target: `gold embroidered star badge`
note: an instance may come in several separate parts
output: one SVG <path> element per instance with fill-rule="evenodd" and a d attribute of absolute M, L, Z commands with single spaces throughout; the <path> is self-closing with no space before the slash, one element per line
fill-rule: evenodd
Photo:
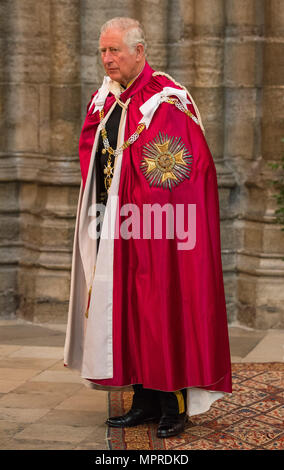
<path fill-rule="evenodd" d="M 141 165 L 141 169 L 146 178 L 151 186 L 156 186 L 171 190 L 172 188 L 190 177 L 192 158 L 182 142 L 180 137 L 169 137 L 161 133 L 152 141 L 147 144 L 143 147 L 143 157 Z"/>

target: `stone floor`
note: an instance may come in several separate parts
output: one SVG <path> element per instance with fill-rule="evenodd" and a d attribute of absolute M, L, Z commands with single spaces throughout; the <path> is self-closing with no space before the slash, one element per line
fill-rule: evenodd
<path fill-rule="evenodd" d="M 87 388 L 80 377 L 63 366 L 63 350 L 65 335 L 65 325 L 39 325 L 17 320 L 0 320 L 0 449 L 18 450 L 78 449 L 107 449 L 106 430 L 105 422 L 107 415 L 107 393 Z M 282 362 L 284 358 L 284 330 L 271 330 L 265 331 L 253 330 L 235 325 L 229 327 L 232 362 Z"/>

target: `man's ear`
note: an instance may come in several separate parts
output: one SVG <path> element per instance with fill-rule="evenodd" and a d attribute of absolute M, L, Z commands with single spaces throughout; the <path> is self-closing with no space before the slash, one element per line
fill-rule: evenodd
<path fill-rule="evenodd" d="M 137 44 L 136 49 L 136 60 L 138 61 L 142 60 L 141 59 L 144 55 L 144 45 L 142 44 Z"/>

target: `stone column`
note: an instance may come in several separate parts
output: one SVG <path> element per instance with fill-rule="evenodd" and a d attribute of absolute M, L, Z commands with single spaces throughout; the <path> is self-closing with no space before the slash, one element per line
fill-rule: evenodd
<path fill-rule="evenodd" d="M 248 195 L 245 183 L 252 168 L 259 157 L 259 149 L 261 102 L 262 64 L 261 58 L 263 38 L 263 1 L 243 0 L 239 3 L 234 0 L 225 1 L 226 9 L 226 37 L 224 66 L 225 104 L 225 146 L 224 150 L 226 163 L 233 169 L 237 184 L 234 196 L 235 205 L 238 212 L 235 222 L 230 232 L 232 250 L 236 253 L 236 268 L 237 283 L 234 287 L 235 319 L 241 321 L 240 312 L 242 305 L 242 297 L 246 291 L 250 297 L 253 292 L 242 279 L 245 275 L 240 266 L 242 258 L 246 264 L 249 258 L 243 257 L 245 232 L 246 228 L 250 229 L 249 222 L 246 216 L 246 207 Z M 243 322 L 247 325 L 247 319 Z M 244 317 L 248 317 L 247 312 Z"/>
<path fill-rule="evenodd" d="M 257 241 L 253 247 L 251 243 L 252 238 L 250 234 L 250 249 L 253 254 L 253 263 L 251 263 L 249 274 L 254 276 L 255 282 L 254 297 L 250 300 L 254 307 L 253 325 L 258 328 L 284 328 L 284 292 L 283 288 L 284 282 L 284 234 L 279 225 L 275 223 L 274 211 L 277 207 L 273 196 L 275 192 L 274 188 L 270 183 L 278 174 L 269 168 L 268 162 L 279 163 L 284 153 L 284 146 L 281 140 L 284 136 L 284 24 L 283 2 L 279 0 L 272 0 L 264 2 L 265 38 L 263 52 L 263 78 L 261 127 L 261 156 L 258 167 L 258 175 L 254 183 L 250 188 L 253 192 L 252 203 L 249 207 L 249 213 L 258 229 Z"/>
<path fill-rule="evenodd" d="M 10 48 L 10 33 L 11 27 L 9 11 L 9 0 L 0 3 L 0 217 L 1 221 L 0 228 L 0 310 L 2 316 L 7 316 L 14 313 L 17 305 L 17 266 L 19 255 L 19 218 L 18 195 L 18 187 L 16 179 L 16 171 L 15 160 L 9 151 L 7 139 L 9 106 L 8 105 L 9 62 L 8 51 Z"/>
<path fill-rule="evenodd" d="M 48 76 L 48 60 L 46 63 L 46 55 L 48 48 L 46 41 L 46 12 L 49 8 L 47 3 L 40 8 L 39 4 L 33 0 L 22 2 L 18 0 L 1 1 L 2 56 L 3 64 L 1 80 L 1 94 L 3 98 L 3 120 L 1 126 L 1 179 L 3 183 L 1 187 L 1 204 L 5 213 L 1 218 L 1 224 L 4 236 L 3 253 L 1 253 L 1 277 L 6 281 L 1 283 L 5 290 L 5 302 L 1 307 L 1 314 L 8 312 L 15 312 L 18 304 L 19 286 L 17 278 L 18 270 L 25 248 L 25 244 L 21 236 L 20 200 L 21 184 L 20 179 L 35 179 L 38 170 L 42 164 L 40 145 L 45 132 L 45 127 L 41 119 L 41 95 L 40 84 L 42 80 Z"/>
<path fill-rule="evenodd" d="M 168 17 L 168 43 L 167 47 L 168 51 L 167 72 L 172 76 L 180 83 L 185 86 L 191 91 L 194 84 L 195 69 L 194 52 L 194 22 L 195 18 L 194 13 L 194 0 L 176 0 L 169 2 Z"/>
<path fill-rule="evenodd" d="M 40 104 L 40 118 L 48 127 L 47 136 L 43 135 L 39 143 L 39 150 L 44 156 L 44 162 L 33 181 L 21 185 L 21 202 L 22 208 L 21 223 L 22 231 L 21 235 L 25 248 L 21 263 L 21 269 L 19 275 L 19 315 L 41 322 L 48 321 L 59 322 L 66 317 L 68 305 L 72 245 L 77 201 L 79 192 L 80 174 L 77 148 L 80 130 L 81 99 L 80 78 L 80 0 L 52 0 L 46 7 L 46 24 L 49 44 L 46 48 L 48 69 L 45 76 L 38 78 L 42 98 Z M 42 129 L 40 119 L 35 128 L 37 134 L 41 136 Z M 43 11 L 38 11 L 40 16 Z"/>
<path fill-rule="evenodd" d="M 172 2 L 169 12 L 168 26 L 168 68 L 172 76 L 186 86 L 192 95 L 200 111 L 205 129 L 205 135 L 215 162 L 218 177 L 221 223 L 221 236 L 223 267 L 227 306 L 229 320 L 235 319 L 235 298 L 234 294 L 236 281 L 235 272 L 235 241 L 232 236 L 233 230 L 233 222 L 237 215 L 236 198 L 237 189 L 233 172 L 224 161 L 224 151 L 225 139 L 224 126 L 225 122 L 224 83 L 224 56 L 225 16 L 224 0 L 191 0 Z"/>
<path fill-rule="evenodd" d="M 149 47 L 147 53 L 147 59 L 149 63 L 155 70 L 166 71 L 167 65 L 167 49 L 168 23 L 169 19 L 168 14 L 168 5 L 171 3 L 167 0 L 145 0 L 142 2 L 136 2 L 137 5 L 135 10 L 136 16 L 140 21 L 144 28 L 146 37 Z"/>
<path fill-rule="evenodd" d="M 270 124 L 272 115 L 277 128 L 280 116 L 278 111 L 277 118 L 271 110 L 271 101 L 274 102 L 274 109 L 281 109 L 275 95 L 275 86 L 271 91 L 271 81 L 280 76 L 277 72 L 277 65 L 272 58 L 274 54 L 267 53 L 274 41 L 267 34 L 267 22 L 274 22 L 279 13 L 273 2 L 244 0 L 237 2 L 231 0 L 226 2 L 227 12 L 226 79 L 227 90 L 226 97 L 226 130 L 227 134 L 226 157 L 230 164 L 234 168 L 240 190 L 240 210 L 239 219 L 235 225 L 235 232 L 238 239 L 237 266 L 238 278 L 237 301 L 237 317 L 238 321 L 249 326 L 258 328 L 279 327 L 281 323 L 281 318 L 279 297 L 281 280 L 278 276 L 276 266 L 280 267 L 278 258 L 280 254 L 273 253 L 273 249 L 269 248 L 268 239 L 277 238 L 276 251 L 280 248 L 280 237 L 275 235 L 279 232 L 266 212 L 267 202 L 270 207 L 267 179 L 268 172 L 264 159 L 269 159 L 271 154 L 266 145 L 266 134 L 275 139 Z M 280 97 L 278 88 L 276 95 Z"/>

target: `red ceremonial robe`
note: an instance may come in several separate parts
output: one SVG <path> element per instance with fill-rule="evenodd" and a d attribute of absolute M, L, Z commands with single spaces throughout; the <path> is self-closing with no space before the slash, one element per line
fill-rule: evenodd
<path fill-rule="evenodd" d="M 116 215 L 117 228 L 138 210 L 138 217 L 128 225 L 128 232 L 133 235 L 128 239 L 119 232 L 113 243 L 113 286 L 112 297 L 108 304 L 111 308 L 112 322 L 111 342 L 112 374 L 98 377 L 85 372 L 83 376 L 97 384 L 111 386 L 122 386 L 139 383 L 148 388 L 170 391 L 194 387 L 205 390 L 231 393 L 231 369 L 226 310 L 221 257 L 218 189 L 215 165 L 201 128 L 196 119 L 195 109 L 188 94 L 190 116 L 172 103 L 161 101 L 152 115 L 149 127 L 143 130 L 138 139 L 123 152 L 118 190 L 118 205 Z M 154 75 L 151 67 L 146 63 L 144 69 L 132 85 L 119 95 L 121 102 L 128 103 L 124 133 L 124 141 L 134 133 L 143 116 L 140 107 L 152 97 L 169 87 L 181 90 L 179 86 L 164 75 Z M 155 237 L 153 223 L 150 237 L 143 237 L 143 212 L 145 204 L 171 208 L 175 218 L 175 227 L 184 219 L 184 231 L 194 226 L 188 207 L 195 207 L 195 237 L 189 250 L 181 234 L 175 232 L 173 237 L 166 236 L 166 218 L 164 213 L 161 238 Z M 83 188 L 86 183 L 94 140 L 100 120 L 99 111 L 94 112 L 96 92 L 89 104 L 79 143 L 79 150 Z M 105 116 L 115 101 L 114 95 L 109 93 L 103 105 Z M 89 339 L 96 330 L 94 317 L 91 326 L 87 323 Z M 89 319 L 96 304 L 95 292 L 90 306 Z M 132 204 L 128 212 L 121 213 L 125 204 Z M 90 359 L 92 347 L 85 354 L 85 360 Z"/>

